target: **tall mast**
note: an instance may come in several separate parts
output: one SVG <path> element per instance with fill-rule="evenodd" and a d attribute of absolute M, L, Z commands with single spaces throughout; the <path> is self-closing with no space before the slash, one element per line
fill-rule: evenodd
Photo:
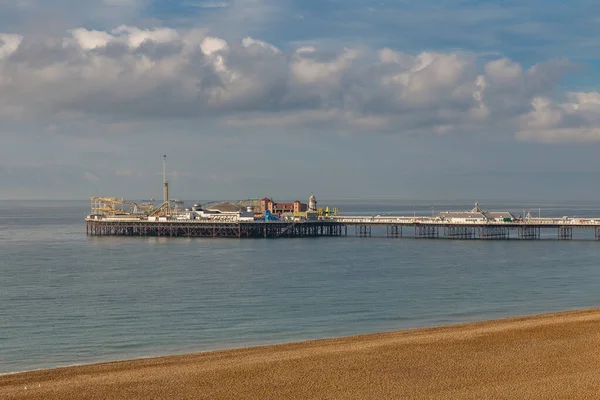
<path fill-rule="evenodd" d="M 168 186 L 168 182 L 166 176 L 166 155 L 163 155 L 163 173 L 164 193 L 164 203 L 166 203 L 166 213 L 169 214 L 169 199 Z"/>

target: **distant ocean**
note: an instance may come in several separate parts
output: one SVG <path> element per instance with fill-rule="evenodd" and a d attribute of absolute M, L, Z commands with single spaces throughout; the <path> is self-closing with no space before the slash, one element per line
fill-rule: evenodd
<path fill-rule="evenodd" d="M 349 229 L 349 237 L 265 240 L 86 237 L 84 219 L 89 210 L 89 201 L 1 201 L 0 206 L 0 373 L 96 362 L 333 337 L 600 306 L 600 243 L 592 240 L 487 241 L 392 239 L 383 237 L 359 238 Z M 471 209 L 469 202 L 429 204 L 395 201 L 347 202 L 329 202 L 344 214 L 377 215 L 429 215 L 434 211 Z M 525 207 L 535 216 L 600 216 L 600 203 L 536 203 L 482 204 L 483 208 L 494 210 L 508 209 L 519 216 Z M 575 238 L 593 239 L 593 232 L 575 233 Z"/>

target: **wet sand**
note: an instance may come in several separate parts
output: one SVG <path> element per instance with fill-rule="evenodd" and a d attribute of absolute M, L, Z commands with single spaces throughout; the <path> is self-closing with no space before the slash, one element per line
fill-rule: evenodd
<path fill-rule="evenodd" d="M 600 309 L 593 309 L 510 319 L 307 342 L 73 367 L 0 376 L 0 399 L 332 399 L 402 399 L 419 398 L 436 399 L 535 398 L 600 399 Z"/>

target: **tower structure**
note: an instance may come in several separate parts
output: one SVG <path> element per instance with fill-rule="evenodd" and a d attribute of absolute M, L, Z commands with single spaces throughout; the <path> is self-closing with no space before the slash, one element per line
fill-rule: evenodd
<path fill-rule="evenodd" d="M 315 195 L 314 197 L 314 193 L 311 193 L 309 200 L 309 208 L 308 206 L 309 211 L 317 212 L 317 201 Z"/>
<path fill-rule="evenodd" d="M 168 182 L 166 178 L 166 155 L 163 155 L 163 174 L 164 194 L 164 202 L 166 209 L 166 214 L 169 214 L 170 210 L 169 203 L 169 195 Z"/>

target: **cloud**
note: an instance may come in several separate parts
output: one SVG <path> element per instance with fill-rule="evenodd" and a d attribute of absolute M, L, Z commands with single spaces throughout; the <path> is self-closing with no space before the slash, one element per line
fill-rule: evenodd
<path fill-rule="evenodd" d="M 521 118 L 521 128 L 517 134 L 518 139 L 548 142 L 579 142 L 600 141 L 600 92 L 573 92 L 567 94 L 567 102 L 559 103 L 548 98 L 542 97 L 537 97 L 532 101 L 533 110 Z"/>
<path fill-rule="evenodd" d="M 14 34 L 0 34 L 0 59 L 5 59 L 17 50 L 19 47 L 23 38 L 22 36 Z"/>
<path fill-rule="evenodd" d="M 541 101 L 554 93 L 559 78 L 574 66 L 566 60 L 552 60 L 526 68 L 513 60 L 499 59 L 483 63 L 475 57 L 458 52 L 423 52 L 413 55 L 386 48 L 376 51 L 359 47 L 324 50 L 314 47 L 303 47 L 285 52 L 274 45 L 250 36 L 234 42 L 210 35 L 203 29 L 178 30 L 165 27 L 147 29 L 124 25 L 109 31 L 76 28 L 62 35 L 42 38 L 4 34 L 0 34 L 0 115 L 14 120 L 34 122 L 59 131 L 61 126 L 86 126 L 129 127 L 153 121 L 189 121 L 189 130 L 195 130 L 199 119 L 220 122 L 229 125 L 279 126 L 283 123 L 311 128 L 330 128 L 346 131 L 372 131 L 445 134 L 456 132 L 483 130 L 497 124 L 518 131 L 521 138 L 541 138 L 552 133 L 539 133 L 541 129 L 563 129 L 567 121 L 589 121 L 594 118 L 580 110 L 593 104 L 583 95 L 569 94 L 570 102 L 563 106 Z M 547 122 L 544 118 L 549 112 L 562 122 Z M 578 136 L 590 139 L 595 135 L 587 133 Z"/>

